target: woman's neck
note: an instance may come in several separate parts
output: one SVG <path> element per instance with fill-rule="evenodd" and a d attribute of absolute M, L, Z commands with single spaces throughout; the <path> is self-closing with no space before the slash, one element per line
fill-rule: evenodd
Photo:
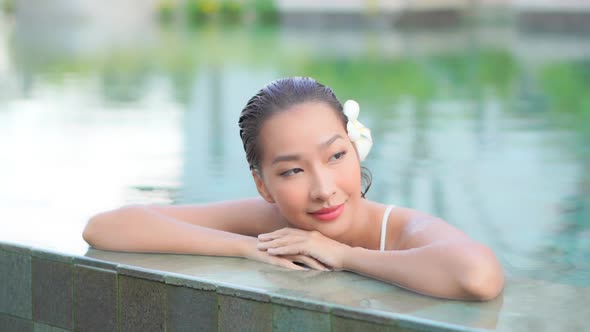
<path fill-rule="evenodd" d="M 382 204 L 381 204 L 364 199 L 360 199 L 358 206 L 355 210 L 352 226 L 349 231 L 345 233 L 337 240 L 352 247 L 360 247 L 377 250 L 379 247 L 381 224 L 380 226 L 383 210 Z"/>

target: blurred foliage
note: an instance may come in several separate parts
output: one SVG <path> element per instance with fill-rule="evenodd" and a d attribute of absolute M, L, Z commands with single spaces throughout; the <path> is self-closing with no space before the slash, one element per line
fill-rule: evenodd
<path fill-rule="evenodd" d="M 187 0 L 186 3 L 186 11 L 190 19 L 194 21 L 198 21 L 214 17 L 219 13 L 220 9 L 220 1 L 214 0 Z"/>
<path fill-rule="evenodd" d="M 424 67 L 409 58 L 384 59 L 366 59 L 362 58 L 350 59 L 342 58 L 340 59 L 322 59 L 312 60 L 297 67 L 293 74 L 311 76 L 333 88 L 341 99 L 352 98 L 370 98 L 377 102 L 374 98 L 390 101 L 397 97 L 412 96 L 421 101 L 433 97 L 435 88 L 432 77 L 429 77 Z"/>
<path fill-rule="evenodd" d="M 243 14 L 243 10 L 244 10 L 242 1 L 234 0 L 227 0 L 221 2 L 221 6 L 220 11 L 226 19 L 233 21 L 240 21 L 240 19 Z"/>
<path fill-rule="evenodd" d="M 519 73 L 520 69 L 515 58 L 509 51 L 495 48 L 476 48 L 468 52 L 459 52 L 454 54 L 439 56 L 434 59 L 434 68 L 439 72 L 439 76 L 445 77 L 451 86 L 460 89 L 470 96 L 475 96 L 479 95 L 481 89 L 493 90 L 495 94 L 505 97 L 510 94 L 513 82 Z"/>
<path fill-rule="evenodd" d="M 263 22 L 275 22 L 278 17 L 278 9 L 275 2 L 277 0 L 248 0 L 251 4 L 252 8 L 254 8 L 256 15 Z"/>
<path fill-rule="evenodd" d="M 590 62 L 586 61 L 574 61 L 572 62 L 564 62 L 549 64 L 541 68 L 539 72 L 539 84 L 543 94 L 548 101 L 549 105 L 549 118 L 553 127 L 559 127 L 581 133 L 580 140 L 585 142 L 586 149 L 575 151 L 577 153 L 585 154 L 582 158 L 590 159 Z"/>
<path fill-rule="evenodd" d="M 510 92 L 512 83 L 517 76 L 520 70 L 517 65 L 517 61 L 512 54 L 505 50 L 489 49 L 480 52 L 476 57 L 477 61 L 475 77 L 477 77 L 477 84 L 488 87 L 490 86 L 494 88 L 498 94 L 506 96 Z"/>
<path fill-rule="evenodd" d="M 174 13 L 178 5 L 176 0 L 159 0 L 158 5 L 158 13 L 160 17 L 163 21 L 169 21 L 173 19 L 174 17 Z"/>
<path fill-rule="evenodd" d="M 183 34 L 173 25 L 163 25 L 155 43 L 138 47 L 121 48 L 102 53 L 68 56 L 40 55 L 42 51 L 19 48 L 13 58 L 19 68 L 42 75 L 52 81 L 59 82 L 71 74 L 83 77 L 98 74 L 106 101 L 124 102 L 140 99 L 150 78 L 164 76 L 169 79 L 175 96 L 180 103 L 185 104 L 190 100 L 194 82 L 201 73 L 212 67 L 237 66 L 253 71 L 270 71 L 279 76 L 311 76 L 332 87 L 342 99 L 353 98 L 380 105 L 389 105 L 397 100 L 408 97 L 422 103 L 445 98 L 476 99 L 489 90 L 506 102 L 518 98 L 514 87 L 522 74 L 516 57 L 509 50 L 493 48 L 480 48 L 467 52 L 463 49 L 444 53 L 384 55 L 375 53 L 370 47 L 354 56 L 327 54 L 302 48 L 284 47 L 285 38 L 276 27 L 264 25 L 229 25 L 211 22 L 184 28 Z M 539 91 L 554 109 L 564 112 L 590 114 L 590 67 L 588 62 L 543 63 L 534 69 Z M 387 107 L 375 107 L 386 112 Z"/>
<path fill-rule="evenodd" d="M 495 49 L 485 49 L 473 54 L 458 53 L 441 55 L 434 55 L 418 58 L 407 56 L 392 58 L 360 57 L 356 58 L 312 59 L 296 68 L 292 74 L 312 76 L 332 87 L 342 98 L 369 98 L 374 102 L 390 102 L 397 98 L 410 97 L 420 102 L 426 102 L 446 93 L 456 96 L 479 96 L 478 89 L 486 88 L 494 90 L 497 95 L 509 95 L 511 84 L 518 73 L 515 59 L 508 52 Z"/>
<path fill-rule="evenodd" d="M 102 73 L 110 86 L 119 89 L 123 95 L 127 83 L 138 86 L 145 74 L 156 71 L 166 73 L 179 85 L 191 84 L 187 75 L 195 75 L 202 68 L 214 65 L 221 66 L 231 63 L 244 65 L 253 68 L 274 67 L 280 69 L 280 76 L 311 76 L 332 87 L 341 98 L 354 98 L 369 99 L 376 103 L 389 103 L 399 98 L 410 97 L 423 102 L 431 100 L 444 93 L 457 96 L 478 95 L 473 89 L 479 89 L 483 85 L 508 94 L 510 83 L 517 74 L 516 62 L 509 53 L 496 50 L 480 50 L 474 60 L 460 51 L 454 54 L 433 55 L 416 58 L 410 56 L 382 57 L 370 55 L 351 57 L 307 57 L 277 47 L 279 40 L 275 29 L 253 28 L 220 28 L 215 24 L 202 26 L 191 32 L 189 38 L 163 29 L 158 47 L 141 50 L 123 50 L 111 52 L 100 58 L 72 59 L 56 59 L 49 63 L 41 64 L 43 73 L 55 73 L 52 78 L 58 81 L 64 72 L 83 74 L 94 69 Z M 122 101 L 126 99 L 110 90 L 106 96 Z M 182 100 L 186 101 L 188 96 L 181 92 Z M 187 90 L 175 84 L 175 88 L 181 91 Z M 137 97 L 130 89 L 130 95 Z"/>
<path fill-rule="evenodd" d="M 565 63 L 550 64 L 541 68 L 539 75 L 539 81 L 544 93 L 553 105 L 555 110 L 562 112 L 566 112 L 585 113 L 590 115 L 590 62 L 569 62 Z"/>
<path fill-rule="evenodd" d="M 3 0 L 1 4 L 1 9 L 6 13 L 12 13 L 15 11 L 16 7 L 16 0 Z"/>
<path fill-rule="evenodd" d="M 211 20 L 220 19 L 226 22 L 232 22 L 237 23 L 252 17 L 261 22 L 275 22 L 278 14 L 275 0 L 186 0 L 182 1 L 178 0 L 160 0 L 158 4 L 158 10 L 160 18 L 165 21 L 170 21 L 175 19 L 175 12 L 181 15 L 185 15 L 189 22 L 194 23 L 202 23 Z"/>

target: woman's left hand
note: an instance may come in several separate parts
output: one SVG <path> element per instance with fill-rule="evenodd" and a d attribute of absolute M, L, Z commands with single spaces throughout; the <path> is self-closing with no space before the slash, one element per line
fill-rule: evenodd
<path fill-rule="evenodd" d="M 258 250 L 266 250 L 268 254 L 277 256 L 290 255 L 303 255 L 311 257 L 322 263 L 333 270 L 341 270 L 343 267 L 343 261 L 345 253 L 350 247 L 344 244 L 329 238 L 317 231 L 309 231 L 291 228 L 284 228 L 273 232 L 258 235 Z"/>

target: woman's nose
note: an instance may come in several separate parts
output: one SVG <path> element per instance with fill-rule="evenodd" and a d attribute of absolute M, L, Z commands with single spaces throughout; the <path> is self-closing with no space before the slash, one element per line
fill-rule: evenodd
<path fill-rule="evenodd" d="M 313 180 L 314 182 L 312 186 L 311 195 L 311 199 L 317 200 L 328 201 L 336 192 L 336 188 L 334 180 L 332 176 L 329 172 L 317 172 Z"/>

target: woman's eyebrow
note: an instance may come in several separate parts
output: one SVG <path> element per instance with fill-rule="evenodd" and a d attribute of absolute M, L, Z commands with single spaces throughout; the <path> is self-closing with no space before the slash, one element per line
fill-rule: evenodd
<path fill-rule="evenodd" d="M 335 134 L 335 135 L 331 137 L 331 138 L 324 142 L 320 144 L 320 148 L 324 149 L 328 147 L 335 141 L 338 139 L 342 139 L 343 137 L 339 134 Z"/>
<path fill-rule="evenodd" d="M 280 155 L 273 159 L 271 165 L 273 165 L 280 162 L 292 161 L 296 161 L 301 159 L 300 155 Z"/>
<path fill-rule="evenodd" d="M 281 155 L 274 158 L 271 164 L 272 165 L 281 162 L 293 161 L 297 161 L 301 159 L 301 156 L 297 154 L 293 154 L 291 155 Z M 327 148 L 338 139 L 342 139 L 343 138 L 340 134 L 336 134 L 324 142 L 320 144 L 320 148 L 322 149 L 326 149 Z"/>

